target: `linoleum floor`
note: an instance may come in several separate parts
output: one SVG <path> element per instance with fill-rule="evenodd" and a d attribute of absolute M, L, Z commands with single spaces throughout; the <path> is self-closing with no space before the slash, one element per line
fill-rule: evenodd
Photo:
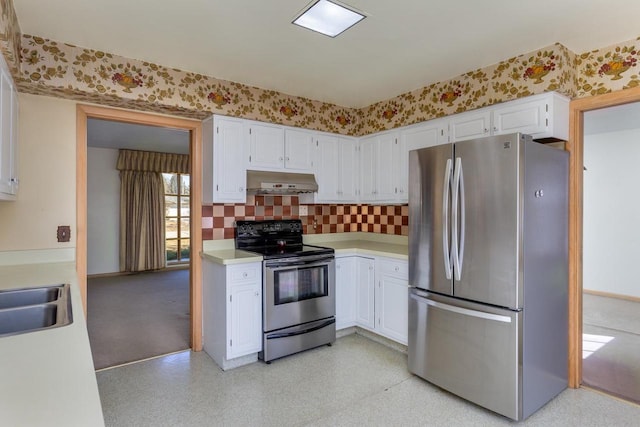
<path fill-rule="evenodd" d="M 450 394 L 409 373 L 405 354 L 355 334 L 338 339 L 332 347 L 322 347 L 275 361 L 270 365 L 259 362 L 223 373 L 205 352 L 194 353 L 189 351 L 98 372 L 97 378 L 107 426 L 382 426 L 488 426 L 513 425 L 511 421 Z M 637 426 L 640 419 L 640 407 L 590 390 L 582 389 L 568 389 L 518 426 Z"/>

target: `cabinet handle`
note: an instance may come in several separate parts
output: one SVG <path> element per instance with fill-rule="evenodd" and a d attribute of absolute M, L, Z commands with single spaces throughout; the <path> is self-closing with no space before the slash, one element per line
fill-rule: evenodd
<path fill-rule="evenodd" d="M 396 265 L 394 269 L 397 273 L 399 271 L 399 267 L 397 266 Z"/>
<path fill-rule="evenodd" d="M 493 128 L 494 132 L 497 132 L 498 130 L 498 129 L 495 125 Z"/>
<path fill-rule="evenodd" d="M 283 161 L 283 157 L 279 157 L 279 161 Z"/>
<path fill-rule="evenodd" d="M 255 296 L 259 297 L 260 295 L 260 294 L 257 290 L 255 293 Z"/>
<path fill-rule="evenodd" d="M 241 192 L 244 191 L 243 187 L 239 187 L 239 191 Z"/>
<path fill-rule="evenodd" d="M 245 279 L 248 275 L 247 272 L 243 272 L 243 276 Z"/>
<path fill-rule="evenodd" d="M 484 130 L 484 133 L 488 133 L 488 129 L 486 127 Z"/>
<path fill-rule="evenodd" d="M 288 157 L 286 157 L 286 161 L 289 161 L 291 159 Z"/>

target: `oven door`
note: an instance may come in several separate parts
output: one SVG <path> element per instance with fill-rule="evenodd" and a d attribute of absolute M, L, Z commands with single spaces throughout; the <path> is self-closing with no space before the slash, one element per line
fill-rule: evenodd
<path fill-rule="evenodd" d="M 317 320 L 335 316 L 335 260 L 333 255 L 328 255 L 269 260 L 264 262 L 264 296 L 263 325 L 264 331 L 271 331 Z"/>

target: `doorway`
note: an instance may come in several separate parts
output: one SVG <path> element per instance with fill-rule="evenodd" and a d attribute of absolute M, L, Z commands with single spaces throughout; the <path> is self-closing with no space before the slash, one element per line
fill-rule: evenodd
<path fill-rule="evenodd" d="M 640 364 L 637 356 L 640 352 L 640 289 L 633 267 L 639 255 L 640 227 L 636 222 L 640 215 L 640 200 L 633 196 L 640 178 L 637 165 L 640 160 L 640 101 L 585 112 L 583 138 L 584 157 L 583 266 L 583 384 L 640 404 Z"/>
<path fill-rule="evenodd" d="M 190 348 L 189 281 L 190 244 L 190 216 L 189 131 L 90 118 L 87 123 L 87 325 L 95 369 L 99 370 Z M 137 198 L 129 197 L 130 191 L 122 192 L 121 185 L 136 187 L 132 177 L 143 177 L 155 186 L 143 185 Z M 129 224 L 125 232 L 129 237 L 123 238 L 122 224 Z M 133 212 L 141 212 L 151 209 L 139 219 Z M 133 210 L 122 208 L 135 201 Z M 144 227 L 145 218 L 149 219 L 149 228 Z M 128 174 L 123 181 L 122 173 Z"/>
<path fill-rule="evenodd" d="M 570 195 L 569 218 L 569 387 L 578 388 L 583 382 L 583 244 L 584 161 L 584 116 L 586 112 L 608 107 L 640 101 L 640 87 L 633 88 L 575 100 L 570 103 L 570 140 L 567 145 L 567 150 L 571 152 L 570 161 Z"/>
<path fill-rule="evenodd" d="M 77 225 L 76 246 L 76 266 L 79 286 L 86 315 L 87 307 L 87 120 L 91 118 L 185 130 L 189 132 L 190 172 L 190 186 L 191 196 L 189 201 L 191 214 L 190 229 L 191 260 L 189 269 L 190 333 L 190 346 L 193 351 L 202 351 L 202 313 L 201 264 L 199 256 L 202 246 L 201 229 L 201 167 L 202 163 L 201 138 L 201 122 L 194 120 L 94 106 L 77 105 L 76 164 L 76 221 Z"/>

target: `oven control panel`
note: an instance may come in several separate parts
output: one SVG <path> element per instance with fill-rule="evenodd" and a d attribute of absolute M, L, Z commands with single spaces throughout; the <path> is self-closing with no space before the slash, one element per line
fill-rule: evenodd
<path fill-rule="evenodd" d="M 302 225 L 301 220 L 268 220 L 264 221 L 237 221 L 236 226 L 236 238 L 253 237 L 281 234 L 290 235 L 302 235 Z"/>

